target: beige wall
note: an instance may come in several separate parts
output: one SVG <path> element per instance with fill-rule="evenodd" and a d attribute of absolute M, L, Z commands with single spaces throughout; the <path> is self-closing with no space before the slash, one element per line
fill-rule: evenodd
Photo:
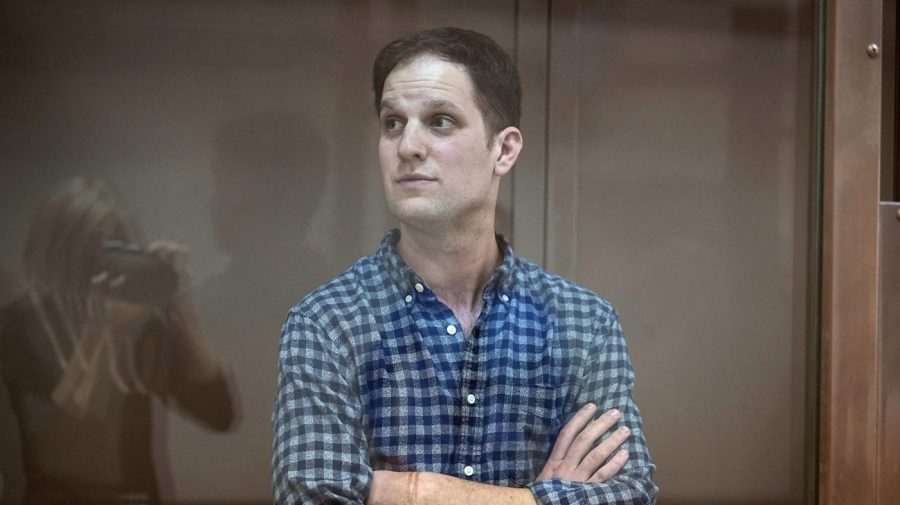
<path fill-rule="evenodd" d="M 12 286 L 21 279 L 20 253 L 29 213 L 55 183 L 73 175 L 95 175 L 113 184 L 132 208 L 147 237 L 173 239 L 191 247 L 191 270 L 203 317 L 238 386 L 242 420 L 233 434 L 210 435 L 174 414 L 167 417 L 171 480 L 178 500 L 269 499 L 269 427 L 277 336 L 285 311 L 304 294 L 372 249 L 392 221 L 382 201 L 375 157 L 376 131 L 369 80 L 372 57 L 381 45 L 404 32 L 437 25 L 458 25 L 487 32 L 509 50 L 538 47 L 518 54 L 527 90 L 546 89 L 547 94 L 525 96 L 526 170 L 504 186 L 500 226 L 531 255 L 609 298 L 622 314 L 638 377 L 637 394 L 665 502 L 770 499 L 797 503 L 802 487 L 807 174 L 810 36 L 804 27 L 812 12 L 796 0 L 750 3 L 685 0 L 674 2 L 542 2 L 500 2 L 80 2 L 6 2 L 0 36 L 0 132 L 0 281 Z M 546 96 L 577 98 L 580 109 L 575 118 L 561 118 L 562 105 Z M 559 53 L 560 43 L 568 41 L 580 49 L 577 55 Z"/>

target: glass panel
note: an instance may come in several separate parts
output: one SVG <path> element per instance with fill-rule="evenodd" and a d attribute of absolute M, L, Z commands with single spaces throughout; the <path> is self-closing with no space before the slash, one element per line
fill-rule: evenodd
<path fill-rule="evenodd" d="M 900 498 L 900 460 L 896 456 L 900 450 L 900 361 L 900 203 L 882 203 L 880 207 L 879 226 L 879 272 L 880 364 L 880 398 L 878 399 L 881 409 L 879 450 L 879 502 L 887 504 Z"/>
<path fill-rule="evenodd" d="M 579 16 L 577 163 L 575 270 L 577 279 L 613 302 L 621 314 L 637 374 L 636 397 L 642 410 L 650 446 L 659 468 L 660 503 L 802 503 L 804 497 L 807 250 L 810 166 L 812 63 L 811 5 L 794 1 L 746 2 L 647 1 L 583 2 Z"/>
<path fill-rule="evenodd" d="M 287 310 L 303 296 L 374 249 L 393 221 L 384 206 L 377 164 L 378 123 L 372 107 L 371 68 L 376 51 L 393 38 L 428 26 L 457 25 L 489 33 L 512 53 L 515 42 L 515 2 L 435 1 L 431 2 L 279 1 L 168 2 L 146 1 L 5 2 L 0 21 L 0 211 L 0 294 L 5 302 L 18 300 L 32 326 L 15 334 L 44 349 L 40 364 L 10 345 L 0 352 L 6 366 L 15 358 L 21 381 L 9 385 L 22 434 L 29 480 L 88 482 L 101 488 L 122 486 L 122 493 L 159 487 L 179 501 L 248 502 L 271 503 L 271 416 L 279 332 Z M 184 401 L 189 409 L 136 399 L 133 406 L 111 405 L 115 415 L 135 421 L 129 426 L 92 407 L 79 420 L 54 424 L 46 419 L 59 414 L 51 395 L 62 369 L 23 295 L 26 284 L 22 255 L 33 212 L 60 184 L 76 176 L 99 179 L 116 194 L 123 214 L 128 211 L 140 229 L 140 244 L 164 238 L 189 248 L 190 297 L 208 341 L 190 340 L 223 366 L 231 389 L 232 425 L 222 434 L 205 428 L 185 410 L 222 409 L 230 402 L 200 394 Z M 96 193 L 96 188 L 69 188 L 67 203 Z M 70 356 L 68 332 L 59 331 L 63 356 Z M 104 349 L 101 356 L 125 351 L 117 344 Z M 117 384 L 103 383 L 121 403 Z M 74 239 L 62 238 L 55 247 L 70 247 Z M 4 474 L 7 491 L 18 475 Z M 2 442 L 3 457 L 18 457 Z M 52 461 L 60 451 L 69 451 L 70 457 Z M 78 457 L 93 456 L 91 466 Z"/>
<path fill-rule="evenodd" d="M 530 32 L 517 25 L 517 13 L 547 11 L 539 2 L 433 1 L 429 2 L 119 1 L 57 2 L 6 2 L 0 26 L 0 259 L 0 306 L 16 308 L 21 328 L 0 323 L 0 359 L 10 395 L 1 396 L 0 435 L 0 458 L 27 462 L 24 476 L 11 470 L 0 475 L 3 492 L 15 491 L 14 483 L 54 474 L 125 489 L 156 489 L 180 502 L 270 502 L 270 427 L 278 334 L 285 312 L 296 300 L 373 249 L 384 231 L 395 224 L 381 197 L 369 79 L 374 53 L 388 40 L 420 28 L 452 24 L 486 32 L 511 52 Z M 637 374 L 637 393 L 663 493 L 660 503 L 801 502 L 803 487 L 808 181 L 812 57 L 809 1 L 676 1 L 582 2 L 578 26 L 562 34 L 579 38 L 577 93 L 582 108 L 577 124 L 577 189 L 563 197 L 576 200 L 577 238 L 568 244 L 528 244 L 530 249 L 573 248 L 575 279 L 613 301 L 623 318 Z M 87 302 L 47 302 L 58 311 L 72 305 L 71 317 L 49 316 L 58 338 L 51 341 L 26 290 L 32 287 L 42 299 L 53 292 L 25 274 L 25 240 L 39 219 L 32 214 L 59 186 L 75 177 L 101 180 L 115 196 L 122 229 L 108 236 L 145 245 L 162 238 L 187 247 L 191 310 L 182 315 L 176 351 L 163 351 L 147 339 L 89 345 L 103 359 L 100 383 L 81 372 L 61 380 L 77 329 L 90 309 Z M 71 272 L 76 242 L 64 224 L 42 238 L 48 252 L 37 270 Z M 183 407 L 119 393 L 149 386 L 179 392 Z M 184 393 L 184 384 L 207 374 L 210 362 L 223 364 L 218 388 Z M 503 186 L 499 228 L 508 232 L 511 203 L 539 206 Z M 138 380 L 165 366 L 185 366 L 174 385 Z M 108 243 L 104 261 L 121 263 L 143 258 L 139 252 Z M 100 453 L 89 465 L 53 456 L 65 452 Z M 164 267 L 142 285 L 167 295 Z M 145 322 L 173 322 L 157 312 L 138 313 L 142 337 Z M 546 64 L 544 53 L 517 57 L 533 69 Z M 532 123 L 553 115 L 553 103 L 544 111 L 524 110 Z M 69 185 L 69 196 L 98 195 L 106 191 Z M 63 402 L 80 421 L 57 425 Z M 22 455 L 9 440 L 13 425 L 25 441 Z M 161 359 L 138 359 L 139 371 L 126 366 L 135 355 Z M 553 84 L 574 75 L 550 75 Z"/>

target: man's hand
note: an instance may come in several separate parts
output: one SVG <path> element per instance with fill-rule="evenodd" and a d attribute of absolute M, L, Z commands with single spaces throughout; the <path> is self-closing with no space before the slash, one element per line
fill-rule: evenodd
<path fill-rule="evenodd" d="M 589 423 L 597 408 L 594 404 L 588 404 L 580 409 L 564 427 L 560 432 L 549 458 L 536 480 L 543 480 L 555 478 L 580 482 L 598 483 L 611 479 L 624 465 L 629 457 L 627 451 L 621 450 L 605 464 L 610 455 L 628 438 L 630 431 L 624 426 L 615 431 L 605 440 L 595 447 L 594 443 L 613 426 L 620 416 L 617 410 L 608 411 L 595 420 Z"/>
<path fill-rule="evenodd" d="M 396 472 L 380 470 L 373 472 L 371 490 L 366 502 L 367 505 L 463 505 L 489 503 L 496 505 L 537 505 L 531 491 L 523 488 L 510 488 L 480 483 L 436 473 L 424 472 Z"/>

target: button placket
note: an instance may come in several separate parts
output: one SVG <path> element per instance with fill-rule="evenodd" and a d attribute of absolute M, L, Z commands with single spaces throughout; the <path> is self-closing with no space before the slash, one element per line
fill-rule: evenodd
<path fill-rule="evenodd" d="M 461 380 L 460 403 L 460 414 L 462 418 L 459 463 L 465 465 L 462 469 L 464 477 L 472 477 L 476 472 L 477 464 L 481 459 L 481 451 L 478 441 L 482 439 L 484 426 L 483 409 L 479 401 L 481 382 L 481 371 L 484 365 L 484 357 L 481 351 L 482 344 L 477 339 L 481 324 L 479 321 L 473 329 L 471 338 L 466 338 Z"/>

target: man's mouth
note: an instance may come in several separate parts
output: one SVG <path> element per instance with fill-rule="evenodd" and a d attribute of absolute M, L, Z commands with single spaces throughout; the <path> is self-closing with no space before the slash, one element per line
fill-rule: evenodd
<path fill-rule="evenodd" d="M 410 174 L 408 175 L 404 175 L 397 178 L 397 183 L 404 185 L 417 185 L 435 181 L 436 179 L 432 177 L 427 176 L 418 174 Z"/>

